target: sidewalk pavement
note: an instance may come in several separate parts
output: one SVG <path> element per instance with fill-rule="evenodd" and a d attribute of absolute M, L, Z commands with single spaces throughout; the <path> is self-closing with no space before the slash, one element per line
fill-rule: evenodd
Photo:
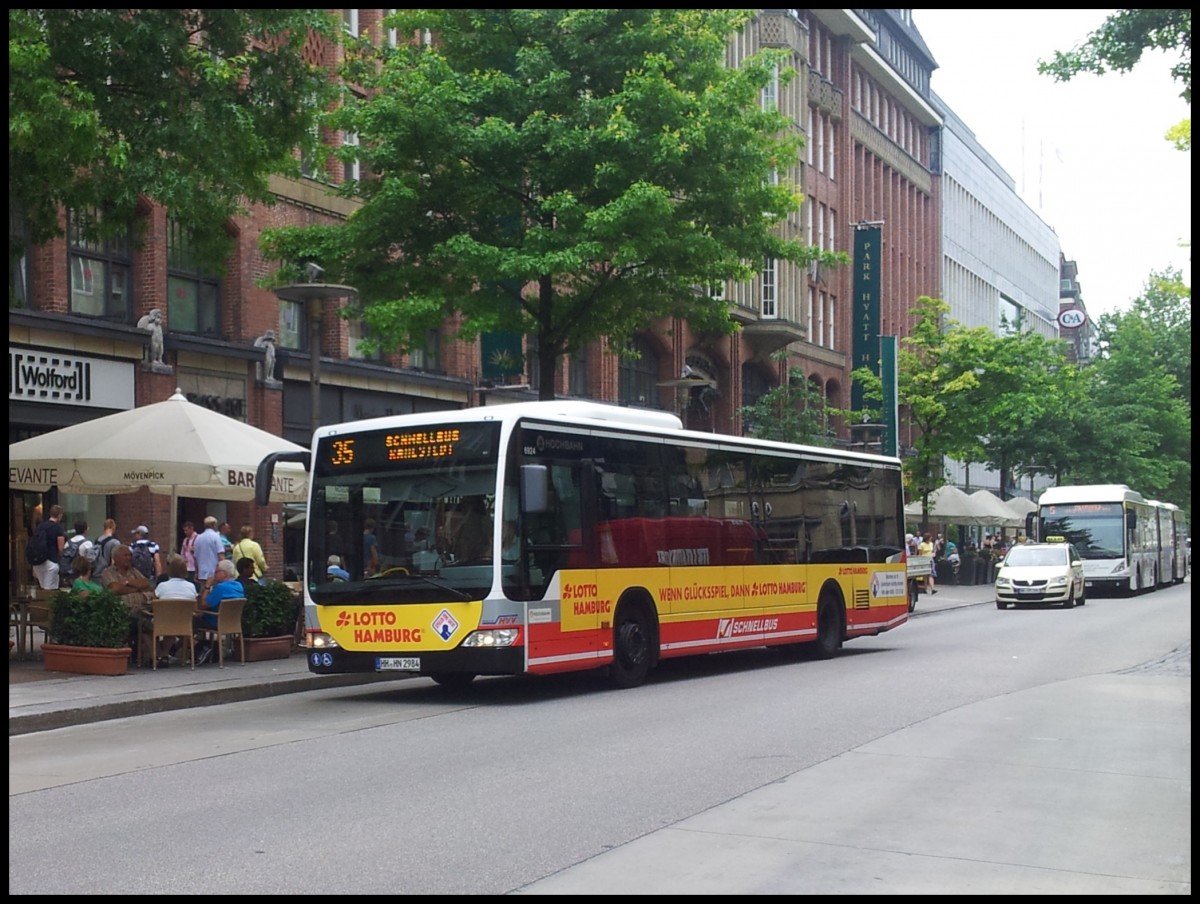
<path fill-rule="evenodd" d="M 10 650 L 9 695 L 9 736 L 136 715 L 262 698 L 312 689 L 349 686 L 401 679 L 406 676 L 366 674 L 318 675 L 309 672 L 303 651 L 294 651 L 288 659 L 246 663 L 227 663 L 223 669 L 212 663 L 196 667 L 132 668 L 124 676 L 89 676 L 45 671 L 37 642 L 32 653 L 20 662 Z M 920 618 L 940 611 L 993 602 L 992 584 L 968 586 L 940 586 L 936 595 L 922 593 L 911 618 Z"/>

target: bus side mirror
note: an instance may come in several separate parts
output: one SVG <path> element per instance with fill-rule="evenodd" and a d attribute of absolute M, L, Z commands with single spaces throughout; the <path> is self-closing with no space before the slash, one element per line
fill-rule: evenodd
<path fill-rule="evenodd" d="M 548 510 L 548 502 L 549 472 L 547 466 L 539 464 L 526 464 L 521 466 L 521 501 L 522 511 L 526 513 L 541 513 Z"/>
<path fill-rule="evenodd" d="M 1126 526 L 1128 530 L 1134 530 L 1137 525 L 1137 514 L 1135 510 L 1130 509 L 1126 511 Z"/>
<path fill-rule="evenodd" d="M 1035 530 L 1035 522 L 1036 512 L 1028 512 L 1025 516 L 1025 536 L 1031 540 L 1040 540 Z"/>

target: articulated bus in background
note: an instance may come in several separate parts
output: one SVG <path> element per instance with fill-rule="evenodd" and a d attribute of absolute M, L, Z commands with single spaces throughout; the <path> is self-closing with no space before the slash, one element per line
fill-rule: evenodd
<path fill-rule="evenodd" d="M 1158 541 L 1159 555 L 1158 586 L 1162 587 L 1181 582 L 1186 578 L 1189 568 L 1187 540 L 1189 534 L 1185 513 L 1175 504 L 1151 500 L 1150 504 L 1155 507 L 1158 521 Z"/>
<path fill-rule="evenodd" d="M 680 419 L 665 413 L 586 402 L 549 401 L 407 415 L 319 428 L 311 455 L 305 567 L 306 649 L 310 671 L 321 673 L 397 671 L 425 675 L 445 685 L 464 685 L 478 675 L 544 674 L 605 667 L 616 686 L 636 686 L 659 659 L 752 647 L 808 645 L 818 656 L 833 656 L 846 639 L 885 632 L 907 621 L 902 484 L 899 459 L 682 430 Z M 351 579 L 336 581 L 327 575 L 328 556 L 338 554 Z M 264 459 L 257 486 L 269 488 L 272 464 L 287 455 Z"/>
<path fill-rule="evenodd" d="M 1161 573 L 1163 562 L 1159 517 L 1162 506 L 1144 499 L 1141 494 L 1124 485 L 1078 485 L 1047 488 L 1039 497 L 1034 536 L 1043 541 L 1061 538 L 1075 545 L 1084 562 L 1086 590 L 1108 590 L 1129 594 L 1150 591 L 1171 580 Z"/>

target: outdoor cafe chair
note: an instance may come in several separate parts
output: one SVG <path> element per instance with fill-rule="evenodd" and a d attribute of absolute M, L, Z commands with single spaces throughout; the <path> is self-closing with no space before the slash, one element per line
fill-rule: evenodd
<path fill-rule="evenodd" d="M 191 668 L 195 668 L 195 631 L 193 619 L 195 612 L 195 601 L 186 599 L 156 599 L 151 606 L 148 630 L 142 631 L 143 647 L 148 639 L 150 657 L 154 663 L 154 670 L 158 668 L 158 658 L 156 654 L 157 640 L 161 637 L 177 637 L 186 641 L 189 651 Z"/>
<path fill-rule="evenodd" d="M 246 601 L 245 597 L 225 599 L 221 602 L 215 614 L 217 619 L 216 627 L 202 625 L 196 630 L 207 639 L 211 640 L 217 645 L 219 666 L 223 669 L 224 637 L 237 636 L 242 664 L 246 664 L 242 617 Z M 206 614 L 213 615 L 210 610 Z"/>

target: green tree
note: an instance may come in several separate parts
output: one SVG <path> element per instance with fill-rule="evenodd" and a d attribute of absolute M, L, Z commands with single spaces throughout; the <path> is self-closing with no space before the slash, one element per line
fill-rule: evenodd
<path fill-rule="evenodd" d="M 95 236 L 126 230 L 142 197 L 164 205 L 192 231 L 198 253 L 217 264 L 229 249 L 228 219 L 242 210 L 246 201 L 269 202 L 268 175 L 295 170 L 294 149 L 307 143 L 329 79 L 324 71 L 306 61 L 301 49 L 310 34 L 336 35 L 339 31 L 325 11 L 304 9 L 14 9 L 10 11 L 10 208 L 23 219 L 23 228 L 10 231 L 10 258 L 26 243 L 39 244 L 60 234 L 60 208 L 101 210 L 103 217 L 86 221 Z"/>
<path fill-rule="evenodd" d="M 788 367 L 786 378 L 777 386 L 764 393 L 750 405 L 741 407 L 739 411 L 745 425 L 747 435 L 763 439 L 819 446 L 832 446 L 828 422 L 831 413 L 821 390 L 809 382 L 800 367 Z M 786 364 L 787 352 L 784 350 L 772 356 L 778 364 Z"/>
<path fill-rule="evenodd" d="M 1007 499 L 1007 489 L 1019 474 L 1045 470 L 1044 458 L 1051 451 L 1036 432 L 1064 414 L 1070 368 L 1063 343 L 1026 330 L 1017 330 L 1001 335 L 987 333 L 977 347 L 979 384 L 969 402 L 973 410 L 980 452 L 978 459 L 999 473 L 1001 497 Z M 1051 431 L 1059 440 L 1066 439 L 1060 432 Z"/>
<path fill-rule="evenodd" d="M 1070 51 L 1056 51 L 1050 60 L 1039 61 L 1038 72 L 1052 76 L 1056 81 L 1068 81 L 1078 74 L 1085 72 L 1101 75 L 1109 71 L 1130 72 L 1147 50 L 1157 50 L 1169 55 L 1177 54 L 1179 59 L 1171 68 L 1172 77 L 1182 85 L 1181 96 L 1190 107 L 1190 43 L 1191 11 L 1187 9 L 1121 9 L 1115 11 L 1083 44 Z M 1190 116 L 1169 129 L 1165 136 L 1177 149 L 1190 152 Z"/>
<path fill-rule="evenodd" d="M 1083 44 L 1071 51 L 1056 51 L 1051 60 L 1039 62 L 1039 72 L 1050 75 L 1059 81 L 1067 81 L 1082 72 L 1103 74 L 1109 71 L 1130 72 L 1146 50 L 1160 50 L 1166 53 L 1175 52 L 1181 57 L 1171 68 L 1172 77 L 1183 86 L 1180 94 L 1190 106 L 1190 47 L 1191 11 L 1186 9 L 1119 9 L 1106 19 L 1098 29 L 1090 34 Z"/>
<path fill-rule="evenodd" d="M 910 499 L 918 499 L 927 513 L 930 494 L 946 483 L 945 458 L 950 457 L 966 461 L 979 460 L 983 450 L 977 438 L 983 431 L 983 423 L 971 403 L 980 382 L 976 369 L 981 359 L 980 347 L 991 335 L 984 327 L 968 329 L 948 318 L 948 303 L 922 295 L 911 311 L 915 319 L 911 333 L 901 339 L 897 362 L 900 417 L 912 433 L 912 453 L 902 460 Z M 866 367 L 854 370 L 852 380 L 861 381 L 868 404 L 881 399 L 881 381 Z M 929 528 L 928 514 L 921 525 L 923 531 Z"/>
<path fill-rule="evenodd" d="M 268 230 L 263 243 L 267 255 L 289 264 L 315 259 L 331 278 L 358 288 L 361 302 L 355 310 L 386 346 L 403 348 L 454 317 L 465 340 L 491 330 L 536 335 L 541 396 L 552 399 L 558 359 L 602 337 L 618 349 L 656 317 L 681 316 L 698 329 L 731 332 L 729 304 L 714 287 L 755 276 L 765 257 L 836 264 L 846 259 L 805 246 L 777 229 L 801 203 L 796 186 L 774 181 L 796 163 L 800 141 L 783 116 L 761 98 L 779 72 L 780 54 L 766 51 L 735 69 L 725 65 L 726 41 L 747 21 L 748 11 L 716 10 L 510 9 L 401 10 L 386 23 L 404 35 L 429 32 L 434 40 L 380 50 L 362 47 L 344 73 L 366 96 L 348 95 L 329 125 L 358 134 L 359 143 L 341 153 L 356 156 L 372 176 L 347 188 L 364 202 L 344 226 Z"/>
<path fill-rule="evenodd" d="M 1073 482 L 1124 482 L 1146 494 L 1190 509 L 1191 438 L 1190 425 L 1190 290 L 1174 271 L 1152 276 L 1143 295 L 1135 300 L 1129 311 L 1103 315 L 1098 326 L 1100 353 L 1092 368 L 1089 397 L 1093 404 L 1089 414 L 1100 426 L 1098 447 L 1071 476 Z"/>

